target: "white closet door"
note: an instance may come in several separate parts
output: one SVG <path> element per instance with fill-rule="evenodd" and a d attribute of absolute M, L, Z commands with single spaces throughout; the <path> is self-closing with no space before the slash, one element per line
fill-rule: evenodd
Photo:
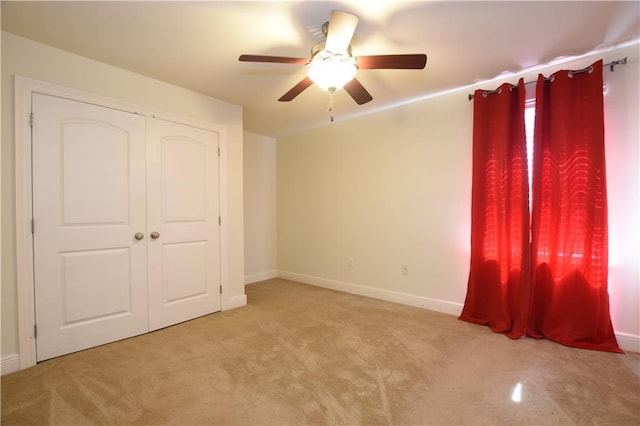
<path fill-rule="evenodd" d="M 218 180 L 218 136 L 216 132 L 156 119 L 149 119 L 147 128 L 148 158 L 147 190 L 148 216 L 147 230 L 150 237 L 148 242 L 149 316 L 150 331 L 220 310 L 220 256 Z"/>
<path fill-rule="evenodd" d="M 33 98 L 33 185 L 35 298 L 37 331 L 37 357 L 38 361 L 147 332 L 148 328 L 146 236 L 140 240 L 135 239 L 135 233 L 146 234 L 145 145 L 145 119 L 141 116 L 56 97 L 37 94 Z"/>

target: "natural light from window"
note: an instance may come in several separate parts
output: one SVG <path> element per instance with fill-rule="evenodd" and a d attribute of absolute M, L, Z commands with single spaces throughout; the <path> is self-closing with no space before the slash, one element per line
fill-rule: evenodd
<path fill-rule="evenodd" d="M 528 167 L 529 198 L 529 206 L 530 212 L 532 207 L 531 203 L 532 197 L 532 187 L 533 155 L 533 141 L 534 133 L 535 111 L 535 99 L 528 99 L 525 105 L 525 125 L 526 143 Z"/>

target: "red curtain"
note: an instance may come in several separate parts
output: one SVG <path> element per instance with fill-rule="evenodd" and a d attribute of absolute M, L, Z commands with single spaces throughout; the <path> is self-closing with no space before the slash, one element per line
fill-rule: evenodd
<path fill-rule="evenodd" d="M 517 88 L 505 83 L 497 91 L 488 92 L 477 90 L 474 97 L 473 164 L 472 199 L 471 250 L 470 269 L 466 299 L 460 319 L 477 324 L 486 324 L 493 330 L 515 338 L 522 336 L 525 331 L 525 314 L 520 307 L 526 304 L 526 287 L 529 234 L 528 189 L 526 141 L 524 118 L 525 94 L 524 83 L 521 79 Z"/>
<path fill-rule="evenodd" d="M 536 89 L 536 113 L 534 139 L 534 162 L 532 186 L 532 286 L 528 334 L 533 337 L 544 337 L 569 346 L 622 353 L 617 344 L 610 319 L 607 286 L 608 269 L 607 208 L 605 164 L 602 61 L 597 61 L 586 72 L 558 71 L 549 79 L 539 76 Z"/>
<path fill-rule="evenodd" d="M 515 88 L 505 83 L 496 91 L 477 90 L 474 95 L 472 209 L 470 270 L 466 299 L 460 319 L 477 324 L 486 324 L 493 330 L 515 339 L 526 334 L 535 338 L 546 338 L 573 347 L 619 352 L 610 318 L 607 285 L 608 260 L 602 62 L 598 61 L 585 71 L 559 71 L 547 79 L 540 75 L 537 82 L 532 189 L 532 209 L 530 223 L 525 129 L 524 122 L 525 91 L 523 80 Z"/>

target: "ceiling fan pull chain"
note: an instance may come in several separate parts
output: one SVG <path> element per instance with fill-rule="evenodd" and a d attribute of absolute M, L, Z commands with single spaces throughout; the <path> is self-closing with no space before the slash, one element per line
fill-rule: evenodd
<path fill-rule="evenodd" d="M 334 120 L 333 107 L 334 103 L 333 98 L 333 91 L 331 91 L 330 94 L 330 98 L 328 110 L 330 114 L 330 121 L 333 122 Z"/>

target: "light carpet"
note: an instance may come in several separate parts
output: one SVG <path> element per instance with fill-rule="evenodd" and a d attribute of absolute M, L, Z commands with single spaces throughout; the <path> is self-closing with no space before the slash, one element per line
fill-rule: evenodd
<path fill-rule="evenodd" d="M 513 341 L 484 327 L 461 322 L 452 316 L 277 279 L 247 286 L 248 306 L 211 315 L 148 334 L 47 361 L 1 378 L 1 424 L 90 424 L 317 425 L 540 424 L 640 424 L 639 354 L 616 354 L 569 348 L 546 340 L 521 339 Z"/>

